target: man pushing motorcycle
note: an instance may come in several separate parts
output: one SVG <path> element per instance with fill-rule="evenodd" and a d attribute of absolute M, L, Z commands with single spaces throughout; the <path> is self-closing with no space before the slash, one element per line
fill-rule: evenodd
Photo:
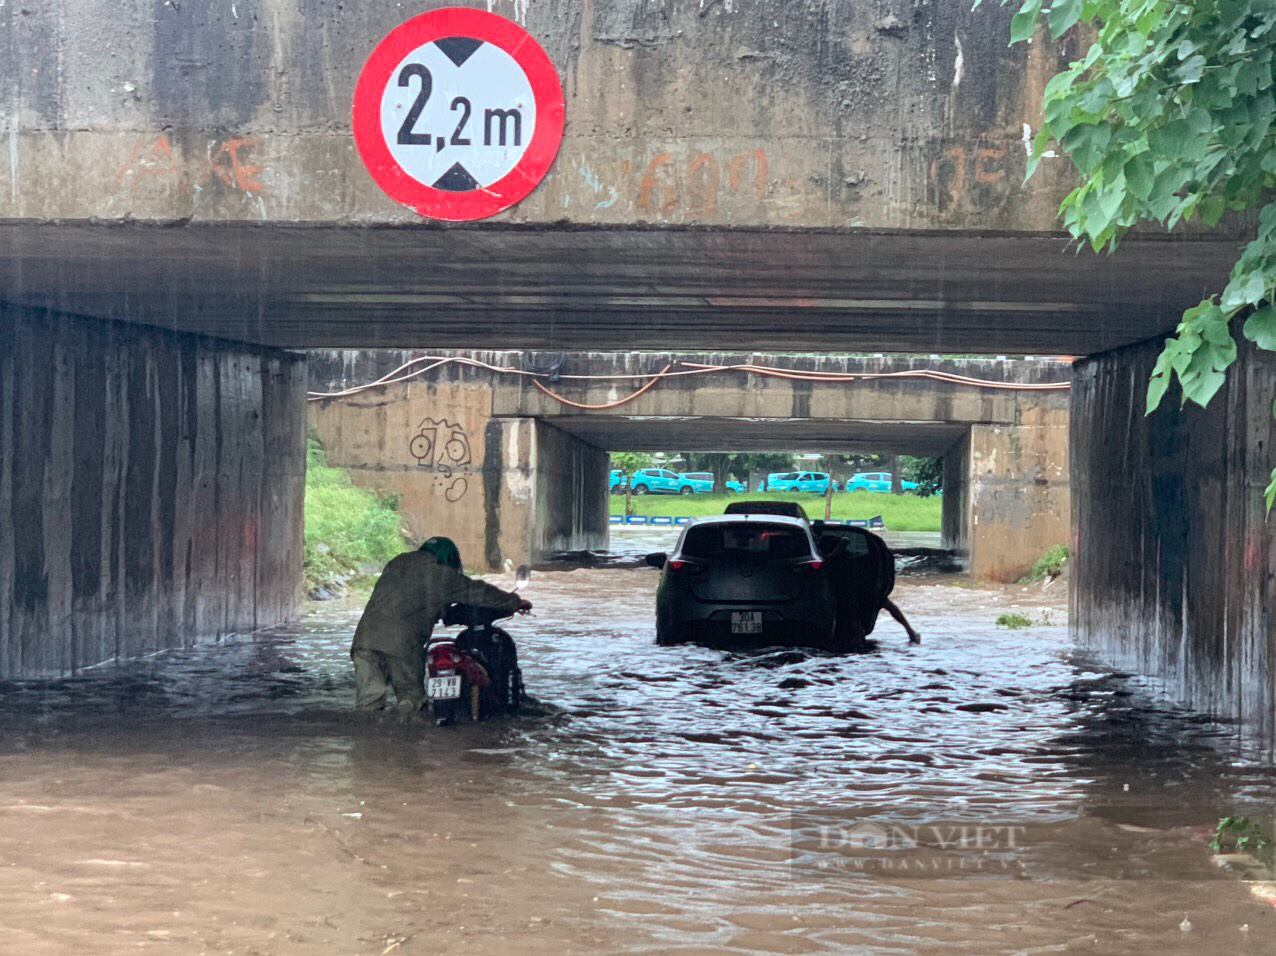
<path fill-rule="evenodd" d="M 396 556 L 387 565 L 374 588 L 357 627 L 351 649 L 356 681 L 356 708 L 380 710 L 386 707 L 389 688 L 394 690 L 397 710 L 408 714 L 420 710 L 425 700 L 423 646 L 429 640 L 433 627 L 451 604 L 466 604 L 509 613 L 530 611 L 533 605 L 516 594 L 464 576 L 460 554 L 454 542 L 445 537 L 431 537 L 416 551 Z"/>

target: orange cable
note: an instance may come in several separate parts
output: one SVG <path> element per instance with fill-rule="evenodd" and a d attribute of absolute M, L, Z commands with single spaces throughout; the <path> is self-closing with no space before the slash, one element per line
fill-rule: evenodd
<path fill-rule="evenodd" d="M 636 399 L 651 389 L 663 379 L 672 368 L 672 364 L 667 364 L 664 369 L 636 391 L 624 398 L 610 403 L 594 405 L 579 403 L 557 394 L 546 387 L 538 380 L 532 380 L 535 387 L 544 394 L 569 407 L 584 410 L 607 410 L 624 405 Z"/>

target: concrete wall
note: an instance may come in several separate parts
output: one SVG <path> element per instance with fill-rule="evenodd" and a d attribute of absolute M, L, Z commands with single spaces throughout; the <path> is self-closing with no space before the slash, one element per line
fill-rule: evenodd
<path fill-rule="evenodd" d="M 311 404 L 311 418 L 328 448 L 330 463 L 349 469 L 358 484 L 402 496 L 402 509 L 414 538 L 448 533 L 468 556 L 483 555 L 489 567 L 555 551 L 605 547 L 607 449 L 744 450 L 763 440 L 769 450 L 830 449 L 862 442 L 871 450 L 946 456 L 944 536 L 948 546 L 967 552 L 973 575 L 988 580 L 1017 580 L 1051 547 L 1069 541 L 1068 392 L 1026 392 L 912 379 L 811 384 L 761 376 L 712 375 L 670 379 L 637 400 L 613 409 L 585 412 L 567 407 L 537 391 L 527 378 L 449 364 L 402 383 Z M 584 404 L 602 404 L 629 395 L 643 380 L 627 378 L 678 363 L 737 364 L 745 357 L 725 353 L 697 355 L 570 353 L 563 373 L 620 375 L 600 383 L 564 379 L 551 387 Z M 929 366 L 1001 382 L 1065 382 L 1072 372 L 1067 363 L 784 357 L 783 365 L 830 371 L 882 374 Z M 310 352 L 315 389 L 330 393 L 378 379 L 412 359 L 414 352 Z M 521 367 L 520 353 L 468 353 L 497 367 Z"/>
<path fill-rule="evenodd" d="M 1244 347 L 1227 384 L 1205 411 L 1192 405 L 1180 410 L 1174 393 L 1153 416 L 1144 417 L 1146 383 L 1161 345 L 1157 342 L 1090 358 L 1079 364 L 1073 396 L 1072 435 L 1076 559 L 1072 592 L 1072 625 L 1081 641 L 1116 665 L 1152 677 L 1167 694 L 1195 708 L 1242 721 L 1270 743 L 1276 721 L 1276 632 L 1271 615 L 1276 603 L 1276 540 L 1263 502 L 1276 434 L 1271 412 L 1276 394 L 1276 357 Z"/>
<path fill-rule="evenodd" d="M 491 389 L 487 384 L 461 380 L 444 381 L 419 379 L 384 391 L 374 391 L 338 401 L 311 402 L 308 416 L 323 442 L 329 464 L 349 470 L 356 484 L 382 493 L 400 495 L 400 511 L 410 538 L 417 543 L 435 534 L 454 538 L 468 563 L 476 559 L 488 547 L 483 523 L 484 467 L 488 452 L 486 433 L 491 416 Z"/>
<path fill-rule="evenodd" d="M 490 373 L 451 365 L 427 376 L 351 397 L 310 402 L 309 419 L 323 441 L 329 463 L 347 469 L 357 485 L 400 497 L 400 510 L 410 537 L 418 542 L 434 534 L 455 539 L 467 565 L 499 569 L 508 561 L 522 565 L 554 551 L 605 548 L 607 540 L 607 452 L 527 417 L 496 417 L 492 410 L 494 391 Z M 385 375 L 406 360 L 407 354 L 383 351 L 310 353 L 317 390 L 332 390 Z M 485 357 L 499 364 L 509 360 L 508 355 L 490 354 Z"/>
<path fill-rule="evenodd" d="M 522 23 L 545 47 L 565 84 L 567 129 L 557 164 L 539 190 L 502 219 L 530 223 L 631 223 L 1051 230 L 1058 200 L 1071 187 L 1062 158 L 1024 185 L 1025 125 L 1035 128 L 1045 80 L 1080 51 L 1079 40 L 1008 47 L 1010 9 L 991 2 L 972 12 L 970 2 L 791 0 L 709 3 L 695 0 L 427 0 L 410 4 L 297 0 L 242 0 L 220 3 L 155 0 L 46 0 L 0 5 L 0 58 L 13 78 L 0 95 L 0 218 L 408 222 L 416 216 L 385 198 L 362 168 L 349 134 L 354 82 L 368 54 L 385 34 L 412 15 L 446 5 L 488 8 Z"/>
<path fill-rule="evenodd" d="M 64 674 L 116 656 L 134 656 L 289 620 L 298 610 L 304 481 L 305 367 L 300 357 L 49 313 L 21 313 L 0 304 L 0 678 Z"/>
<path fill-rule="evenodd" d="M 1035 416 L 1039 423 L 1027 421 L 1014 425 L 976 425 L 970 429 L 967 488 L 969 565 L 972 576 L 984 580 L 1015 581 L 1022 577 L 1048 549 L 1070 541 L 1071 501 L 1067 413 L 1049 412 Z"/>

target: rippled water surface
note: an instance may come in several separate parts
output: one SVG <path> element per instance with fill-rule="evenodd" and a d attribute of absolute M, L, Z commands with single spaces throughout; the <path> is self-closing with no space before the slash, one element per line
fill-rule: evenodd
<path fill-rule="evenodd" d="M 34 953 L 549 953 L 1276 952 L 1276 913 L 1212 864 L 1204 845 L 1219 815 L 1272 812 L 1273 778 L 1263 762 L 1236 753 L 1231 729 L 1151 704 L 1137 683 L 1074 656 L 1061 612 L 1034 598 L 1025 613 L 1054 622 L 1014 633 L 992 624 L 1014 597 L 950 584 L 902 582 L 896 595 L 926 639 L 912 648 L 892 621 L 879 623 L 877 652 L 847 658 L 780 650 L 748 654 L 653 646 L 653 571 L 612 569 L 537 574 L 529 592 L 538 613 L 513 624 L 529 686 L 544 712 L 512 723 L 439 729 L 393 716 L 353 714 L 348 645 L 361 605 L 346 601 L 313 606 L 299 627 L 98 669 L 73 680 L 0 687 L 0 953 Z M 935 832 L 936 825 L 1018 833 L 1014 847 L 991 855 L 1007 867 L 962 872 L 852 871 L 858 845 L 828 853 L 815 834 Z"/>

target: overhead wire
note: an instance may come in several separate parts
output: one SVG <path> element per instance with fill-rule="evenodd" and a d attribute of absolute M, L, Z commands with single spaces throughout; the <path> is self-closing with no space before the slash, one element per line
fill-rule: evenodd
<path fill-rule="evenodd" d="M 530 378 L 541 392 L 565 405 L 582 409 L 603 410 L 627 404 L 648 391 L 661 381 L 669 378 L 722 373 L 740 373 L 796 381 L 819 382 L 830 384 L 847 384 L 852 382 L 897 379 L 928 379 L 979 388 L 1020 391 L 1054 391 L 1071 389 L 1070 382 L 1030 383 L 1015 383 L 975 378 L 935 369 L 913 369 L 894 372 L 865 372 L 849 373 L 783 368 L 746 363 L 715 365 L 685 362 L 676 370 L 671 362 L 657 373 L 558 374 L 558 380 L 585 381 L 646 380 L 644 385 L 627 398 L 598 405 L 579 403 L 551 391 L 539 381 L 545 373 L 506 366 L 496 365 L 466 356 L 420 356 L 402 364 L 374 381 L 332 392 L 308 392 L 308 401 L 322 401 L 350 397 L 372 389 L 381 388 L 413 379 L 444 366 L 457 365 L 487 370 L 494 373 Z"/>

